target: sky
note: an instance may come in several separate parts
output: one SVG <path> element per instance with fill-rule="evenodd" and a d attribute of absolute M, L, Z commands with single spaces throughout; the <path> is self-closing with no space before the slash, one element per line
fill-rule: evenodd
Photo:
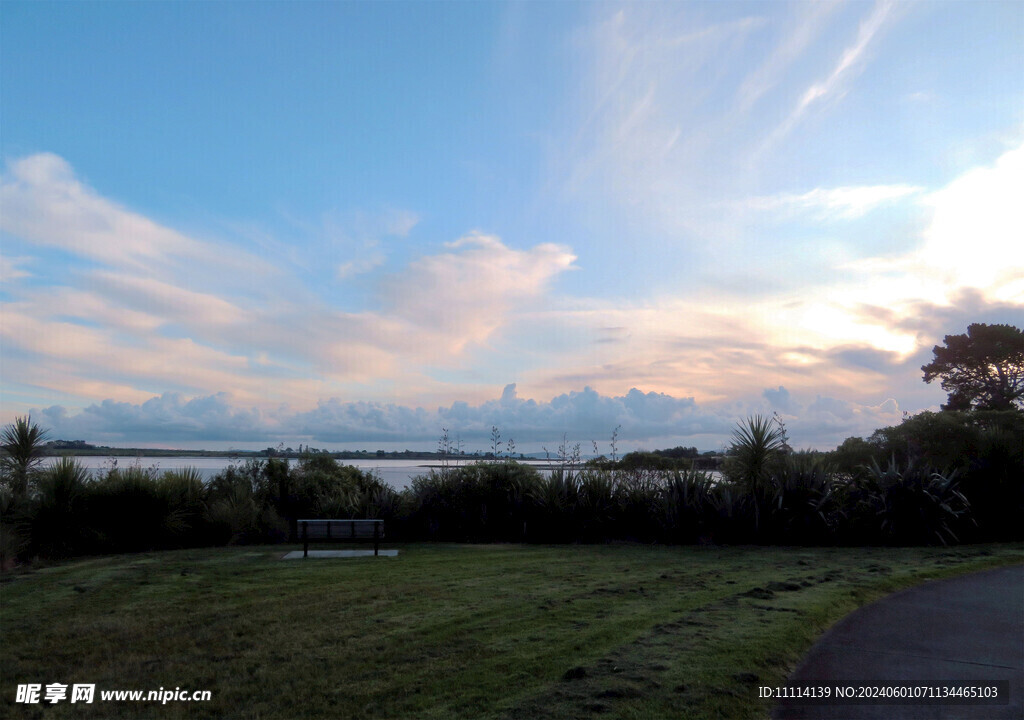
<path fill-rule="evenodd" d="M 745 416 L 778 413 L 794 447 L 827 449 L 943 403 L 946 393 L 921 379 L 934 345 L 974 322 L 1024 324 L 1024 4 L 1017 2 L 431 2 L 26 3 L 4 0 L 0 10 L 0 423 L 28 413 L 56 438 L 157 447 L 259 447 L 300 442 L 330 448 L 432 448 L 446 429 L 469 449 L 488 448 L 492 426 L 526 452 L 574 441 L 606 451 L 617 427 L 619 449 L 683 446 L 720 450 Z"/>

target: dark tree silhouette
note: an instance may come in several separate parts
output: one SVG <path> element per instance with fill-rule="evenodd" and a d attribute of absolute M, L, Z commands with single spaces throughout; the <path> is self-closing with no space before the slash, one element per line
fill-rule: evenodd
<path fill-rule="evenodd" d="M 8 483 L 15 496 L 22 497 L 28 494 L 29 479 L 33 471 L 41 461 L 42 449 L 47 433 L 36 424 L 32 422 L 30 417 L 16 417 L 15 422 L 4 427 L 0 432 L 0 447 L 4 451 L 0 457 L 0 476 Z"/>
<path fill-rule="evenodd" d="M 930 383 L 937 378 L 941 378 L 941 387 L 949 393 L 948 402 L 941 407 L 946 410 L 1012 410 L 1024 407 L 1024 332 L 1011 325 L 991 325 L 976 323 L 969 326 L 966 334 L 945 336 L 943 345 L 933 347 L 934 360 L 921 368 L 924 373 L 924 382 Z"/>

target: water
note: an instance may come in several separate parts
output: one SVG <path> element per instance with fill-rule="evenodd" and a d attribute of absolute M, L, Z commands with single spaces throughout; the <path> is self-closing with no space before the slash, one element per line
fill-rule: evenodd
<path fill-rule="evenodd" d="M 115 460 L 120 469 L 137 465 L 145 469 L 155 468 L 160 472 L 190 468 L 196 469 L 204 479 L 208 480 L 232 464 L 242 465 L 247 459 L 224 457 L 133 457 L 75 456 L 75 460 L 82 466 L 93 471 L 109 469 Z M 437 460 L 362 459 L 356 460 L 339 460 L 341 464 L 354 466 L 364 471 L 371 471 L 384 482 L 399 490 L 408 487 L 416 476 L 425 475 L 433 468 L 440 467 Z M 547 462 L 527 462 L 543 473 L 547 473 L 549 466 Z M 53 463 L 53 457 L 43 461 L 45 466 Z M 288 463 L 293 466 L 299 461 L 291 458 Z"/>

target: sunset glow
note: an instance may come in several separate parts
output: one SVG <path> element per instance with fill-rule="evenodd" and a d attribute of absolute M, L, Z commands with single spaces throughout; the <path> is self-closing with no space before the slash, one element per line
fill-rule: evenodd
<path fill-rule="evenodd" d="M 944 401 L 943 390 L 920 379 L 933 346 L 973 322 L 1024 324 L 1024 5 L 1019 2 L 894 3 L 212 3 L 180 13 L 172 3 L 5 3 L 0 28 L 0 282 L 0 423 L 29 412 L 56 437 L 109 444 L 264 446 L 280 441 L 370 447 L 386 442 L 432 448 L 444 426 L 482 448 L 493 425 L 529 452 L 560 437 L 604 442 L 620 424 L 623 447 L 721 446 L 735 421 L 753 412 L 779 412 L 798 447 L 827 448 Z"/>

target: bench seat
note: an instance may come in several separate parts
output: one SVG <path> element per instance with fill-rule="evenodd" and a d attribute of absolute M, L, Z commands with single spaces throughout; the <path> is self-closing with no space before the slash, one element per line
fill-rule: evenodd
<path fill-rule="evenodd" d="M 308 557 L 309 542 L 338 542 L 359 541 L 374 542 L 374 555 L 379 555 L 379 544 L 384 535 L 384 521 L 379 519 L 298 519 L 297 524 L 304 547 L 304 557 Z"/>

